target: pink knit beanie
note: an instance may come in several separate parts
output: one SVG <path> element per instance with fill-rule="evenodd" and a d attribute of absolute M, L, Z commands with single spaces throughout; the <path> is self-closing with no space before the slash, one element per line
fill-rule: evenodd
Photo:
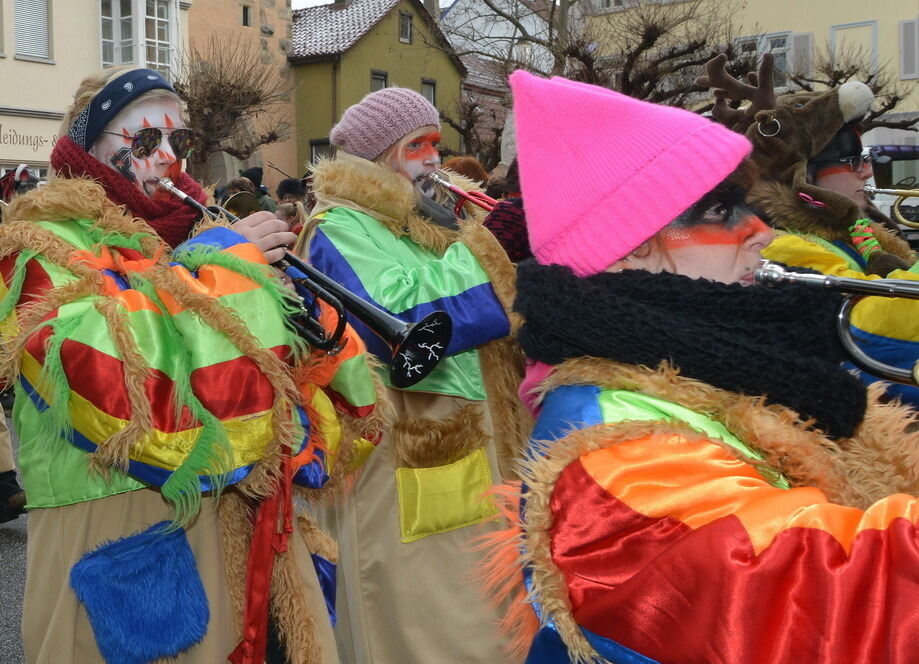
<path fill-rule="evenodd" d="M 689 111 L 644 102 L 603 88 L 558 78 L 547 80 L 518 70 L 509 78 L 513 92 L 520 177 L 531 249 L 540 264 L 566 264 L 580 277 L 599 273 L 634 250 L 721 182 L 750 153 L 752 146 L 745 137 Z"/>
<path fill-rule="evenodd" d="M 401 138 L 421 127 L 428 125 L 440 126 L 438 111 L 422 95 L 407 88 L 391 87 L 367 94 L 359 103 L 349 107 L 330 133 L 330 142 L 350 154 L 373 161 Z"/>

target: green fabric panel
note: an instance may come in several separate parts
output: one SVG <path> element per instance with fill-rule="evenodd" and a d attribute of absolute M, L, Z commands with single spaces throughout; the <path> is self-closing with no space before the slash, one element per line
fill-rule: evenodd
<path fill-rule="evenodd" d="M 364 355 L 358 355 L 347 360 L 341 364 L 334 375 L 330 385 L 332 389 L 346 399 L 349 404 L 356 407 L 363 407 L 376 404 L 376 397 L 369 366 Z"/>
<path fill-rule="evenodd" d="M 488 276 L 468 247 L 459 242 L 452 244 L 442 258 L 405 236 L 397 238 L 378 221 L 368 215 L 341 206 L 325 212 L 320 229 L 344 256 L 361 257 L 349 263 L 373 300 L 396 315 L 422 303 L 457 295 L 471 288 L 489 281 Z"/>
<path fill-rule="evenodd" d="M 719 440 L 737 450 L 747 457 L 758 460 L 764 460 L 762 453 L 737 438 L 722 424 L 694 411 L 667 400 L 626 390 L 614 390 L 602 389 L 598 398 L 598 402 L 604 422 L 613 422 L 631 420 L 648 421 L 685 422 L 690 428 L 711 438 Z M 790 485 L 787 479 L 776 471 L 770 473 L 759 467 L 765 479 L 774 486 L 787 489 Z"/>
<path fill-rule="evenodd" d="M 13 422 L 20 439 L 19 464 L 29 508 L 50 508 L 92 500 L 146 487 L 119 471 L 112 468 L 107 479 L 89 471 L 87 454 L 60 438 L 49 441 L 40 436 L 39 420 L 46 416 L 39 412 L 29 397 L 18 386 L 13 412 Z"/>
<path fill-rule="evenodd" d="M 473 349 L 455 355 L 446 357 L 422 380 L 410 387 L 398 389 L 405 391 L 428 392 L 442 394 L 478 401 L 485 400 L 487 396 L 484 386 L 480 362 L 477 351 Z M 389 371 L 387 367 L 381 373 L 384 384 L 388 387 L 392 387 L 389 377 Z"/>

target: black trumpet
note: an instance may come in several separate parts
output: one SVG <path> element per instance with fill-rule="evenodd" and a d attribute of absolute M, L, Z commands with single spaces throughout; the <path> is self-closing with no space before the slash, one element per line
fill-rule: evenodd
<path fill-rule="evenodd" d="M 341 341 L 349 313 L 359 320 L 387 343 L 393 354 L 389 376 L 391 384 L 398 388 L 410 387 L 426 377 L 445 356 L 452 334 L 452 320 L 446 312 L 435 311 L 416 323 L 407 323 L 357 296 L 323 273 L 288 252 L 274 265 L 284 271 L 295 283 L 332 307 L 336 312 L 338 319 L 334 330 L 330 335 L 301 300 L 301 312 L 291 321 L 299 334 L 311 345 L 328 353 L 335 353 L 341 350 Z M 160 178 L 158 186 L 211 218 L 222 215 L 231 221 L 239 221 L 237 216 L 222 208 L 210 209 L 179 190 L 169 178 Z"/>

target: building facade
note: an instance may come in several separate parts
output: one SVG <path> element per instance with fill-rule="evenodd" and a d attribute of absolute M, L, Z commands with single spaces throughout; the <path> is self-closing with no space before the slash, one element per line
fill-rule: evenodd
<path fill-rule="evenodd" d="M 265 120 L 280 128 L 282 140 L 260 146 L 254 154 L 242 162 L 223 152 L 213 153 L 209 161 L 210 178 L 208 184 L 223 185 L 238 175 L 239 170 L 254 166 L 263 167 L 263 182 L 272 196 L 280 180 L 286 177 L 300 177 L 303 171 L 302 164 L 297 157 L 297 130 L 294 107 L 294 76 L 287 59 L 291 30 L 291 0 L 194 0 L 188 13 L 189 43 L 194 48 L 205 48 L 211 38 L 217 38 L 229 48 L 243 48 L 254 55 L 252 66 L 280 73 L 282 85 L 291 91 L 287 100 L 274 104 Z M 251 130 L 257 133 L 260 128 L 254 125 Z"/>
<path fill-rule="evenodd" d="M 56 141 L 64 111 L 72 101 L 72 96 L 82 78 L 106 66 L 116 64 L 139 64 L 161 70 L 167 75 L 174 73 L 179 53 L 188 33 L 187 15 L 191 3 L 178 0 L 0 0 L 0 154 L 0 175 L 24 162 L 42 178 L 47 176 L 50 153 Z"/>
<path fill-rule="evenodd" d="M 860 2 L 849 0 L 708 0 L 722 3 L 729 19 L 739 28 L 734 43 L 743 51 L 761 56 L 765 52 L 773 53 L 776 66 L 776 90 L 789 83 L 786 75 L 791 71 L 807 71 L 819 54 L 829 51 L 834 54 L 860 52 L 874 69 L 884 68 L 904 98 L 888 117 L 898 119 L 919 115 L 919 2 L 915 0 L 884 0 L 880 2 Z M 599 39 L 601 52 L 614 52 L 615 44 L 603 27 L 616 13 L 632 11 L 636 5 L 651 2 L 661 5 L 664 0 L 585 0 L 593 3 L 593 12 L 588 21 L 595 34 L 608 37 Z M 865 143 L 916 143 L 917 133 L 880 128 L 866 134 Z"/>
<path fill-rule="evenodd" d="M 371 91 L 393 86 L 406 87 L 419 92 L 441 111 L 454 109 L 459 102 L 465 69 L 423 4 L 416 0 L 349 0 L 294 11 L 292 42 L 289 59 L 295 70 L 297 144 L 298 160 L 304 166 L 318 158 L 332 154 L 328 133 L 345 110 Z M 455 151 L 459 149 L 459 138 L 456 131 L 445 124 L 442 128 L 442 144 Z"/>

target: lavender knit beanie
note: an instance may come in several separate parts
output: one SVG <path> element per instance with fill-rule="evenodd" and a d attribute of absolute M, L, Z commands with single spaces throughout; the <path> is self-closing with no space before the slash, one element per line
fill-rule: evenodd
<path fill-rule="evenodd" d="M 330 142 L 350 154 L 373 161 L 401 138 L 425 125 L 440 126 L 438 111 L 422 95 L 407 88 L 392 87 L 370 93 L 358 103 L 347 108 L 341 119 L 331 130 Z"/>

